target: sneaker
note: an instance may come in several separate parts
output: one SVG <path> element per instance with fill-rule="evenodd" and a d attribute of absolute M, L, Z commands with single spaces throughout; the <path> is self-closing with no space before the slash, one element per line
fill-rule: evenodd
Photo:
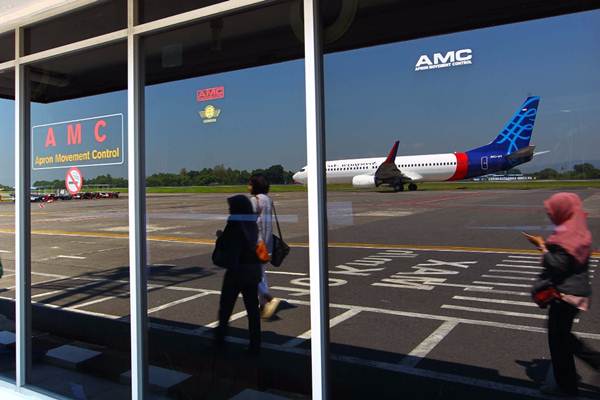
<path fill-rule="evenodd" d="M 272 300 L 263 305 L 261 312 L 261 318 L 265 319 L 269 319 L 273 316 L 277 309 L 279 305 L 280 301 L 278 298 L 273 298 Z"/>
<path fill-rule="evenodd" d="M 554 384 L 548 384 L 540 387 L 540 392 L 544 394 L 549 395 L 560 397 L 572 398 L 576 398 L 578 391 L 576 390 L 572 392 L 568 392 L 559 387 L 558 385 Z"/>

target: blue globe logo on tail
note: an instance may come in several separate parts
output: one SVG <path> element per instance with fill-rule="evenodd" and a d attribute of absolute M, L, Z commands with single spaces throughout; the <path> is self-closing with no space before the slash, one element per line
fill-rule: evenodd
<path fill-rule="evenodd" d="M 497 149 L 508 155 L 516 151 L 529 145 L 539 104 L 540 96 L 528 97 L 507 123 L 493 142 L 489 146 Z"/>

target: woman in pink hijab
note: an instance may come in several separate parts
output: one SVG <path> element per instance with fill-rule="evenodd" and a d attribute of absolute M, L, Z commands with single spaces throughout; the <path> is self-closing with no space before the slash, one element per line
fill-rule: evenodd
<path fill-rule="evenodd" d="M 545 385 L 540 390 L 547 394 L 576 395 L 578 391 L 574 357 L 576 355 L 596 370 L 600 370 L 600 353 L 590 349 L 571 332 L 573 321 L 580 310 L 585 311 L 590 307 L 589 299 L 591 292 L 588 269 L 592 243 L 592 236 L 588 228 L 586 219 L 587 215 L 583 210 L 580 198 L 575 193 L 556 193 L 544 202 L 547 214 L 555 226 L 554 232 L 545 241 L 532 239 L 543 253 L 542 265 L 544 269 L 533 288 L 534 294 L 553 287 L 554 298 L 549 304 L 548 331 L 548 339 L 556 385 Z"/>

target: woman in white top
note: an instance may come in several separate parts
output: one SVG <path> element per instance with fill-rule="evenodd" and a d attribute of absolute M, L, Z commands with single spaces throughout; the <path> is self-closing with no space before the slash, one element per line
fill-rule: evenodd
<path fill-rule="evenodd" d="M 272 230 L 272 201 L 268 194 L 270 186 L 265 176 L 261 174 L 256 174 L 251 176 L 249 180 L 248 189 L 251 194 L 251 200 L 254 212 L 258 215 L 257 222 L 259 234 L 259 240 L 263 240 L 267 247 L 269 254 L 272 254 L 273 247 Z M 258 287 L 259 303 L 261 310 L 261 317 L 267 319 L 271 317 L 276 310 L 280 300 L 270 294 L 266 274 L 267 263 L 262 264 L 262 277 Z"/>

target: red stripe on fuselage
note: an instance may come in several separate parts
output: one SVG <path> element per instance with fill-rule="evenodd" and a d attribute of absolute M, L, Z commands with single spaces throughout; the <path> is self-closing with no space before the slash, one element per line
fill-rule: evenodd
<path fill-rule="evenodd" d="M 449 180 L 459 180 L 463 179 L 467 176 L 468 168 L 468 157 L 466 153 L 462 152 L 457 152 L 453 154 L 455 154 L 456 158 L 456 170 L 453 176 Z"/>

